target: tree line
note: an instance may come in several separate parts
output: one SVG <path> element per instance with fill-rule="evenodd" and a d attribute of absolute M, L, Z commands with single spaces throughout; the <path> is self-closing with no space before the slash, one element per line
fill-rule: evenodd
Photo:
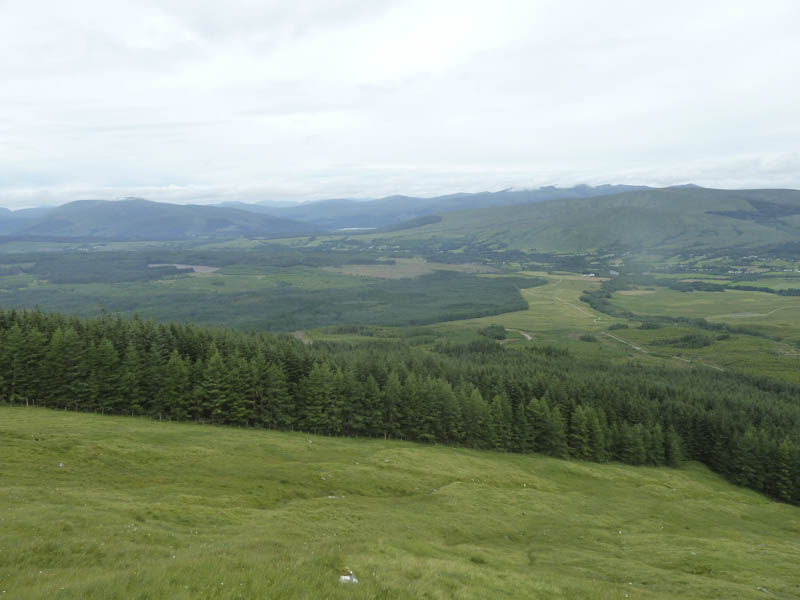
<path fill-rule="evenodd" d="M 480 335 L 468 343 L 440 344 L 426 351 L 401 342 L 305 345 L 290 337 L 104 316 L 84 320 L 48 312 L 0 310 L 0 401 L 98 413 L 145 415 L 157 418 L 302 431 L 318 434 L 392 438 L 512 452 L 538 452 L 557 457 L 638 465 L 677 466 L 685 459 L 701 461 L 734 482 L 768 494 L 783 501 L 800 504 L 800 410 L 797 387 L 763 378 L 709 371 L 609 365 L 601 362 L 580 360 L 561 349 L 534 345 L 525 350 L 507 349 Z"/>

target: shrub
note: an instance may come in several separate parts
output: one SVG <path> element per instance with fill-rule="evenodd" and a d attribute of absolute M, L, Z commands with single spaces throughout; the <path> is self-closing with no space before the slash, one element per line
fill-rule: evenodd
<path fill-rule="evenodd" d="M 493 324 L 479 330 L 478 333 L 486 337 L 493 339 L 501 340 L 506 338 L 506 332 L 504 326 Z"/>

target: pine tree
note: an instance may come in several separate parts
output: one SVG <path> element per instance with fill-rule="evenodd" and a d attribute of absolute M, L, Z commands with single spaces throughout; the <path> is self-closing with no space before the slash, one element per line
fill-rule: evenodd
<path fill-rule="evenodd" d="M 521 402 L 515 408 L 513 414 L 511 424 L 511 433 L 510 448 L 512 452 L 526 453 L 533 450 L 530 433 L 531 431 L 527 416 L 527 412 L 525 404 Z"/>
<path fill-rule="evenodd" d="M 177 420 L 187 420 L 190 416 L 189 398 L 191 394 L 189 382 L 190 374 L 190 367 L 175 348 L 171 353 L 164 370 L 164 382 L 161 396 L 165 412 Z"/>
<path fill-rule="evenodd" d="M 674 468 L 678 468 L 681 464 L 683 460 L 683 454 L 681 441 L 679 436 L 675 430 L 671 427 L 666 431 L 664 444 L 665 450 L 665 464 L 670 467 Z"/>
<path fill-rule="evenodd" d="M 228 374 L 229 388 L 226 406 L 221 422 L 242 426 L 250 424 L 253 414 L 251 408 L 256 382 L 252 377 L 252 373 L 249 362 L 239 354 L 233 354 L 228 362 Z"/>
<path fill-rule="evenodd" d="M 605 462 L 607 456 L 606 452 L 607 438 L 606 433 L 602 425 L 597 412 L 593 407 L 585 407 L 585 413 L 587 416 L 587 426 L 591 456 L 591 460 L 598 462 Z"/>
<path fill-rule="evenodd" d="M 547 439 L 550 434 L 549 409 L 544 401 L 533 396 L 526 407 L 526 413 L 529 431 L 527 443 L 531 450 L 537 452 L 545 452 L 545 446 L 548 444 Z"/>
<path fill-rule="evenodd" d="M 196 390 L 201 419 L 208 420 L 214 423 L 220 423 L 224 421 L 230 397 L 231 385 L 227 367 L 218 349 L 214 346 L 211 353 L 202 370 L 202 378 Z"/>
<path fill-rule="evenodd" d="M 375 437 L 383 434 L 383 397 L 379 386 L 375 378 L 369 374 L 364 385 L 364 413 L 365 435 Z"/>
<path fill-rule="evenodd" d="M 663 466 L 665 463 L 665 438 L 661 425 L 657 423 L 650 427 L 648 431 L 646 451 L 646 463 L 653 466 Z"/>
<path fill-rule="evenodd" d="M 298 396 L 303 407 L 300 418 L 301 428 L 316 434 L 325 434 L 330 433 L 331 413 L 334 403 L 334 376 L 327 363 L 316 363 L 312 368 L 307 378 L 302 381 L 298 388 Z"/>
<path fill-rule="evenodd" d="M 388 377 L 382 393 L 383 399 L 383 433 L 385 437 L 398 438 L 401 436 L 400 420 L 401 417 L 399 405 L 402 400 L 403 391 L 399 376 L 396 371 L 391 371 Z"/>
<path fill-rule="evenodd" d="M 796 450 L 793 442 L 786 437 L 777 449 L 775 467 L 775 485 L 777 498 L 785 502 L 790 502 L 795 494 L 795 488 L 798 484 L 793 477 L 793 467 L 792 460 Z"/>
<path fill-rule="evenodd" d="M 475 448 L 485 448 L 490 447 L 491 441 L 489 433 L 489 414 L 488 407 L 478 388 L 473 388 L 466 400 L 462 409 L 465 443 L 469 446 Z"/>
<path fill-rule="evenodd" d="M 80 378 L 81 370 L 84 364 L 85 355 L 83 346 L 75 330 L 70 327 L 63 329 L 59 327 L 54 330 L 50 340 L 46 356 L 48 367 L 50 384 L 46 390 L 46 396 L 51 406 L 62 407 L 70 407 L 77 410 L 79 407 L 78 398 L 81 385 Z"/>
<path fill-rule="evenodd" d="M 581 460 L 588 460 L 591 456 L 591 450 L 588 423 L 585 411 L 581 405 L 578 405 L 573 412 L 570 422 L 568 440 L 570 455 Z"/>
<path fill-rule="evenodd" d="M 263 411 L 263 421 L 269 428 L 287 428 L 292 426 L 296 419 L 295 407 L 283 369 L 277 364 L 271 363 L 266 366 L 261 382 L 263 399 L 265 404 Z"/>
<path fill-rule="evenodd" d="M 550 454 L 555 457 L 560 458 L 567 458 L 569 454 L 567 442 L 567 438 L 564 421 L 559 407 L 555 406 L 551 412 L 551 424 L 552 432 Z"/>
<path fill-rule="evenodd" d="M 130 341 L 125 350 L 120 369 L 119 393 L 122 399 L 122 404 L 126 410 L 133 414 L 141 414 L 143 410 L 144 399 L 141 391 L 140 382 L 142 377 L 140 360 L 138 351 L 134 343 Z"/>
<path fill-rule="evenodd" d="M 95 404 L 104 413 L 116 413 L 121 411 L 120 376 L 119 358 L 116 350 L 110 340 L 104 337 L 95 350 L 94 365 L 92 377 L 92 390 L 95 395 Z"/>

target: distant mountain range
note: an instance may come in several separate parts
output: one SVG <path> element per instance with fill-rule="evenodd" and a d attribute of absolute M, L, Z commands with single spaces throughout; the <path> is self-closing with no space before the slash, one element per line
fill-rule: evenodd
<path fill-rule="evenodd" d="M 524 204 L 549 200 L 595 197 L 630 191 L 649 189 L 645 186 L 617 185 L 607 185 L 595 186 L 580 185 L 568 188 L 546 187 L 529 190 L 505 190 L 497 192 L 460 193 L 428 198 L 398 195 L 372 200 L 332 199 L 287 206 L 238 203 L 228 203 L 221 205 L 260 213 L 273 215 L 313 224 L 332 230 L 350 228 L 381 228 L 425 216 L 460 210 Z"/>
<path fill-rule="evenodd" d="M 404 196 L 394 196 L 373 200 L 333 199 L 299 204 L 287 202 L 253 204 L 232 202 L 209 206 L 158 203 L 136 198 L 115 201 L 95 200 L 81 200 L 53 208 L 44 207 L 11 211 L 0 207 L 0 235 L 36 239 L 86 238 L 95 239 L 144 240 L 251 237 L 266 238 L 322 233 L 342 229 L 380 229 L 406 223 L 424 223 L 419 218 L 450 211 L 522 204 L 547 200 L 591 197 L 649 188 L 644 186 L 606 185 L 594 187 L 582 185 L 569 188 L 544 187 L 536 190 L 504 190 L 499 192 L 463 193 L 427 198 Z"/>
<path fill-rule="evenodd" d="M 548 188 L 448 195 L 431 198 L 395 196 L 369 201 L 342 199 L 279 207 L 250 204 L 230 204 L 223 206 L 176 205 L 137 199 L 115 201 L 89 200 L 73 202 L 51 209 L 44 208 L 15 211 L 0 208 L 0 235 L 16 239 L 178 240 L 191 239 L 274 238 L 323 234 L 359 227 L 396 238 L 457 237 L 467 236 L 503 247 L 571 252 L 616 246 L 677 249 L 766 245 L 800 240 L 800 190 L 713 190 L 690 185 L 665 188 L 608 185 L 596 187 Z"/>
<path fill-rule="evenodd" d="M 753 248 L 773 246 L 789 242 L 800 242 L 800 191 L 775 189 L 755 190 L 722 190 L 683 186 L 674 188 L 640 190 L 600 197 L 541 202 L 523 205 L 444 213 L 440 221 L 386 235 L 390 237 L 416 239 L 469 237 L 473 240 L 504 247 L 551 252 L 584 252 L 616 246 L 634 250 L 653 250 L 674 252 L 742 247 Z"/>
<path fill-rule="evenodd" d="M 320 233 L 325 230 L 315 225 L 278 217 L 230 208 L 194 205 L 181 205 L 153 202 L 141 199 L 128 199 L 117 201 L 91 200 L 75 201 L 53 209 L 34 209 L 0 212 L 0 231 L 3 235 L 29 239 L 70 239 L 74 238 L 110 240 L 174 240 L 194 238 L 223 238 L 254 237 L 267 238 Z"/>

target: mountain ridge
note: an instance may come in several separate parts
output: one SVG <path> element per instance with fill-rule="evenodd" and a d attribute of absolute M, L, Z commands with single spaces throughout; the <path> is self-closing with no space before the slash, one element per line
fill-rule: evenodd
<path fill-rule="evenodd" d="M 280 237 L 324 233 L 323 229 L 316 226 L 269 215 L 259 215 L 237 209 L 198 205 L 183 205 L 155 202 L 138 198 L 114 201 L 100 200 L 78 200 L 52 209 L 42 216 L 33 220 L 25 219 L 21 227 L 6 229 L 5 234 L 33 239 L 54 237 L 129 240 L 158 240 L 196 238 Z"/>
<path fill-rule="evenodd" d="M 724 190 L 690 187 L 656 188 L 588 198 L 547 201 L 518 205 L 442 213 L 442 221 L 395 233 L 394 237 L 420 238 L 469 236 L 482 242 L 518 249 L 554 252 L 582 252 L 619 245 L 632 248 L 654 248 L 680 250 L 742 246 L 754 247 L 800 240 L 800 191 L 788 189 Z"/>

